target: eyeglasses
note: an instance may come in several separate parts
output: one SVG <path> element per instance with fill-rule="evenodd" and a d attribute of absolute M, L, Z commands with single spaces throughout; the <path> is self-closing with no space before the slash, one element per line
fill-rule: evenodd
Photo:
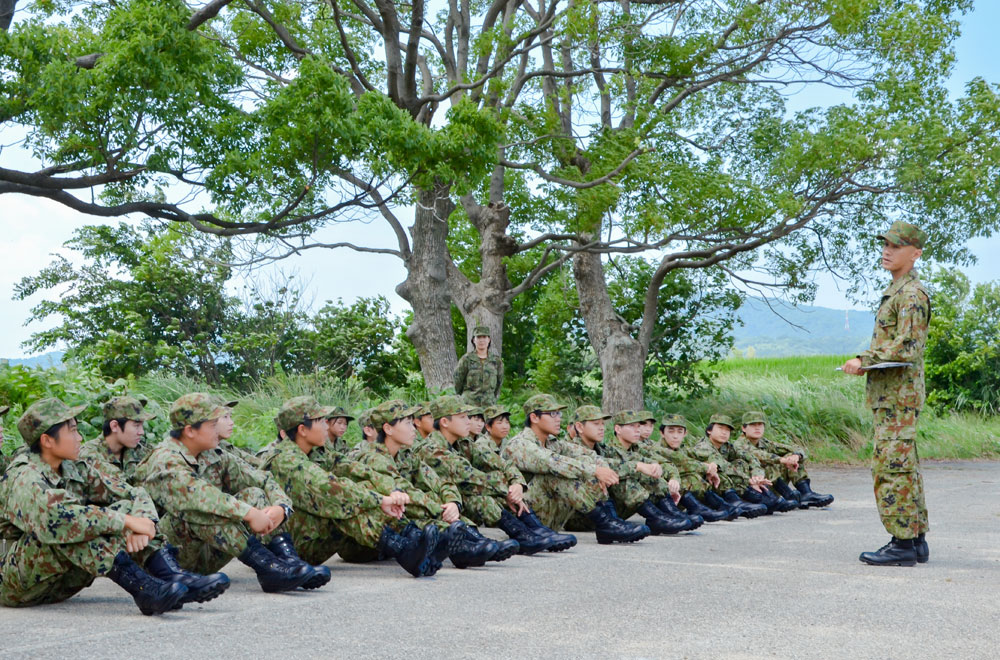
<path fill-rule="evenodd" d="M 563 415 L 562 411 L 544 411 L 546 412 L 541 412 L 540 415 L 548 415 L 554 417 L 561 418 Z"/>

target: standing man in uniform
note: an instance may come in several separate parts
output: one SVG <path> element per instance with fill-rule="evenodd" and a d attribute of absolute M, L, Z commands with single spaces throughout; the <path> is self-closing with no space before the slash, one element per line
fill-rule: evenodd
<path fill-rule="evenodd" d="M 489 353 L 491 340 L 489 328 L 485 326 L 476 326 L 472 342 L 474 349 L 470 351 L 460 358 L 454 374 L 455 393 L 465 396 L 466 400 L 481 406 L 490 406 L 497 402 L 503 379 L 503 363 L 500 357 Z"/>
<path fill-rule="evenodd" d="M 926 242 L 926 233 L 913 225 L 898 220 L 882 236 L 882 267 L 891 272 L 892 282 L 883 294 L 877 316 L 870 348 L 859 356 L 846 362 L 841 369 L 849 375 L 867 374 L 866 399 L 874 414 L 874 443 L 872 472 L 876 502 L 882 523 L 892 537 L 890 542 L 875 552 L 863 552 L 858 559 L 867 564 L 908 566 L 929 561 L 929 550 L 925 538 L 929 525 L 916 442 L 916 426 L 925 398 L 923 357 L 931 314 L 930 298 L 913 268 Z M 913 366 L 875 369 L 868 368 L 883 362 L 908 362 Z"/>

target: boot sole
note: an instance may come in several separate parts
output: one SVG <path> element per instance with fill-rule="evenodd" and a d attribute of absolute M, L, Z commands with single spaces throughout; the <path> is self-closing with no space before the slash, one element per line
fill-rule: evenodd
<path fill-rule="evenodd" d="M 196 602 L 200 603 L 207 602 L 216 598 L 226 591 L 230 585 L 228 582 L 217 585 L 206 591 L 194 594 L 191 598 L 183 601 L 183 603 Z"/>
<path fill-rule="evenodd" d="M 148 616 L 162 614 L 172 610 L 181 609 L 183 602 L 182 602 L 187 592 L 183 591 L 174 595 L 173 598 L 162 601 L 158 607 L 148 607 L 144 608 L 140 606 L 140 611 L 143 615 Z"/>
<path fill-rule="evenodd" d="M 598 536 L 597 539 L 598 544 L 607 545 L 618 543 L 620 544 L 637 542 L 647 537 L 646 533 L 641 535 L 635 535 L 631 537 L 623 539 L 609 539 Z"/>
<path fill-rule="evenodd" d="M 319 588 L 329 583 L 332 579 L 332 575 L 316 575 L 305 582 L 300 587 L 307 590 L 311 590 Z"/>
<path fill-rule="evenodd" d="M 860 561 L 868 565 L 879 566 L 890 566 L 911 567 L 916 565 L 917 560 L 901 560 L 884 562 L 878 561 L 874 561 L 864 558 L 859 557 Z"/>
<path fill-rule="evenodd" d="M 566 541 L 564 542 L 557 543 L 547 549 L 547 552 L 561 552 L 568 549 L 572 548 L 576 545 L 576 541 Z"/>

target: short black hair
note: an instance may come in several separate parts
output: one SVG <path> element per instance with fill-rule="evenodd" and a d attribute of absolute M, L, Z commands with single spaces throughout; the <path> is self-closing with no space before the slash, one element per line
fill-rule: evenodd
<path fill-rule="evenodd" d="M 481 419 L 485 422 L 485 418 L 484 414 L 480 414 L 476 413 L 478 414 L 473 414 L 469 415 L 469 418 L 472 419 L 477 417 Z"/>
<path fill-rule="evenodd" d="M 118 423 L 119 428 L 124 429 L 124 427 L 129 420 L 126 418 L 117 418 L 112 420 L 105 420 L 102 427 L 103 435 L 105 437 L 109 436 L 112 432 L 110 425 L 113 420 Z"/>
<path fill-rule="evenodd" d="M 171 429 L 169 432 L 170 437 L 174 439 L 180 439 L 183 431 L 183 428 L 179 429 Z M 202 420 L 198 422 L 190 425 L 194 430 L 199 430 L 203 423 L 209 420 Z"/>
<path fill-rule="evenodd" d="M 288 439 L 293 441 L 296 439 L 298 426 L 301 425 L 305 426 L 307 429 L 311 429 L 314 420 L 308 417 L 304 416 L 302 420 L 296 425 L 289 429 L 285 429 L 284 431 Z"/>
<path fill-rule="evenodd" d="M 530 411 L 526 416 L 524 425 L 525 429 L 530 427 L 530 420 L 532 413 L 539 417 L 542 415 L 542 411 L 538 410 Z"/>
<path fill-rule="evenodd" d="M 509 423 L 510 417 L 510 413 L 503 413 L 493 418 L 486 422 L 486 426 L 491 426 L 495 422 L 500 419 L 506 417 Z"/>
<path fill-rule="evenodd" d="M 43 435 L 48 435 L 54 439 L 55 439 L 59 432 L 67 425 L 70 420 L 66 420 L 49 427 L 45 432 L 44 430 Z M 29 448 L 32 453 L 40 454 L 41 448 L 40 440 L 32 444 Z"/>
<path fill-rule="evenodd" d="M 440 430 L 440 424 L 439 426 L 440 419 L 448 419 L 450 422 L 452 417 L 451 415 L 446 415 L 439 418 L 435 419 L 433 423 L 433 428 L 436 430 Z"/>
<path fill-rule="evenodd" d="M 376 443 L 384 444 L 386 436 L 384 430 L 384 424 L 379 426 L 376 435 Z M 402 418 L 398 418 L 386 423 L 394 427 Z"/>

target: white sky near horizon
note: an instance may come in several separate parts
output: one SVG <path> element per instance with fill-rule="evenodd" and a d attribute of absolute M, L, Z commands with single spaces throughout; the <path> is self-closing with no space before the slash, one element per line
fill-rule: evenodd
<path fill-rule="evenodd" d="M 61 247 L 75 229 L 86 224 L 117 223 L 121 219 L 107 220 L 78 213 L 51 201 L 18 195 L 3 195 L 0 199 L 0 226 L 4 230 L 0 243 L 0 304 L 3 310 L 3 321 L 0 325 L 0 358 L 20 358 L 28 355 L 21 345 L 32 333 L 57 324 L 56 319 L 24 326 L 31 307 L 39 301 L 41 294 L 25 301 L 12 300 L 14 285 L 23 277 L 36 274 L 57 252 L 72 258 L 73 254 Z M 311 298 L 320 306 L 324 300 L 342 298 L 346 301 L 382 294 L 388 297 L 395 312 L 401 313 L 408 305 L 395 294 L 395 288 L 406 276 L 402 262 L 393 256 L 364 254 L 344 250 L 312 250 L 264 268 L 262 274 L 294 271 L 307 286 L 306 300 Z M 1000 59 L 1000 47 L 994 33 L 1000 22 L 1000 1 L 977 0 L 975 11 L 963 19 L 962 35 L 956 44 L 957 60 L 952 78 L 952 91 L 958 96 L 967 81 L 979 75 L 990 82 L 1000 82 L 994 66 Z M 385 223 L 377 221 L 369 225 L 352 223 L 326 229 L 317 236 L 320 240 L 357 242 L 361 244 L 395 247 L 395 240 Z M 978 263 L 963 270 L 975 282 L 1000 280 L 1000 260 L 995 259 L 1000 243 L 1000 235 L 987 239 L 977 239 L 969 243 L 969 248 L 978 258 Z M 819 287 L 814 304 L 835 309 L 858 309 L 845 296 L 846 285 L 839 285 L 831 276 L 821 276 L 816 280 Z M 792 98 L 788 105 L 804 107 L 827 104 L 842 100 L 834 91 L 825 99 L 810 88 L 808 98 Z M 20 162 L 13 164 L 3 157 L 4 166 L 31 167 Z M 6 158 L 9 147 L 4 147 L 0 154 Z M 16 160 L 28 163 L 29 159 L 25 156 Z"/>

